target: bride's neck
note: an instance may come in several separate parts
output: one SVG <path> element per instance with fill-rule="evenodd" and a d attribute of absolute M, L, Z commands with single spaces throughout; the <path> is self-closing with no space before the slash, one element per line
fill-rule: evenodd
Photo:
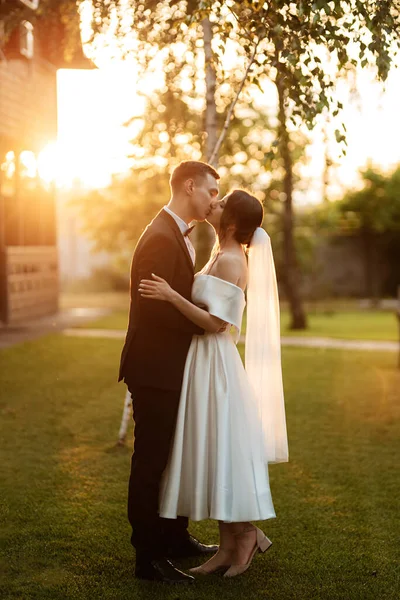
<path fill-rule="evenodd" d="M 241 244 L 234 239 L 233 236 L 225 237 L 224 239 L 220 240 L 218 233 L 216 231 L 216 241 L 211 253 L 209 260 L 200 272 L 205 274 L 209 273 L 219 256 L 223 251 L 227 251 L 239 248 L 242 249 Z"/>
<path fill-rule="evenodd" d="M 219 251 L 224 251 L 241 247 L 241 245 L 233 236 L 225 237 L 221 239 L 218 235 L 217 238 Z"/>

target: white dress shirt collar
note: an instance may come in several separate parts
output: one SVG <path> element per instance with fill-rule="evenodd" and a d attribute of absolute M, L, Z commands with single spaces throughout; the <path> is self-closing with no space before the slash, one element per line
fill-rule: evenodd
<path fill-rule="evenodd" d="M 164 210 L 174 219 L 183 235 L 186 231 L 187 231 L 189 227 L 187 223 L 180 217 L 173 212 L 168 206 L 163 206 Z"/>
<path fill-rule="evenodd" d="M 181 218 L 172 211 L 168 206 L 163 206 L 164 210 L 174 219 L 178 226 L 184 238 L 185 243 L 188 249 L 189 254 L 194 265 L 196 258 L 196 254 L 195 249 L 189 237 L 184 235 L 189 228 L 188 224 Z"/>

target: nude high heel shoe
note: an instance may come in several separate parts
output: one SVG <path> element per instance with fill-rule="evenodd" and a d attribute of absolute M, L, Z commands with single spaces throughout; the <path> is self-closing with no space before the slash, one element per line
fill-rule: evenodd
<path fill-rule="evenodd" d="M 247 563 L 243 565 L 233 565 L 225 572 L 224 577 L 234 577 L 238 575 L 242 574 L 247 571 L 250 566 L 256 552 L 264 552 L 271 547 L 272 543 L 262 531 L 258 527 L 253 527 L 256 531 L 256 542 Z M 235 535 L 240 536 L 245 534 L 254 529 L 252 527 L 251 529 L 247 529 Z"/>
<path fill-rule="evenodd" d="M 218 552 L 210 559 L 202 565 L 189 569 L 190 573 L 197 575 L 203 575 L 216 574 L 222 572 L 226 572 L 231 566 L 233 557 L 234 549 L 230 550 L 227 550 L 220 548 Z M 217 554 L 219 555 L 217 558 Z"/>

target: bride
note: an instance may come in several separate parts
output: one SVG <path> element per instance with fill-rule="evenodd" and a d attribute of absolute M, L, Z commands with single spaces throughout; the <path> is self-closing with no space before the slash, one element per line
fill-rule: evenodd
<path fill-rule="evenodd" d="M 281 370 L 278 294 L 270 238 L 262 228 L 263 208 L 259 200 L 244 190 L 234 190 L 215 205 L 207 220 L 215 229 L 217 240 L 209 261 L 200 273 L 196 275 L 192 291 L 193 304 L 178 294 L 161 278 L 152 273 L 153 280 L 141 280 L 139 291 L 146 298 L 171 302 L 183 315 L 206 330 L 204 336 L 193 336 L 186 362 L 174 440 L 160 492 L 160 517 L 175 519 L 179 515 L 195 520 L 215 519 L 219 522 L 220 544 L 218 552 L 204 564 L 191 570 L 198 575 L 224 571 L 224 577 L 233 577 L 246 571 L 257 551 L 266 551 L 272 543 L 260 529 L 250 523 L 254 520 L 264 520 L 276 517 L 269 487 L 268 463 L 287 462 L 288 450 Z M 236 346 L 240 334 L 243 311 L 246 305 L 245 292 L 247 286 L 246 371 Z"/>

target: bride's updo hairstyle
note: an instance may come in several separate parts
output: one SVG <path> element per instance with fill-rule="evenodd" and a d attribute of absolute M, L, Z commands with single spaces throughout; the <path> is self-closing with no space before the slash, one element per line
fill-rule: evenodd
<path fill-rule="evenodd" d="M 234 189 L 226 198 L 226 203 L 221 216 L 219 231 L 220 242 L 226 237 L 226 233 L 229 226 L 234 225 L 235 229 L 234 238 L 239 243 L 248 247 L 256 229 L 261 226 L 263 219 L 263 205 L 256 197 L 245 191 L 240 189 Z"/>
<path fill-rule="evenodd" d="M 233 225 L 235 229 L 233 238 L 248 249 L 255 231 L 262 224 L 264 212 L 262 203 L 256 197 L 244 190 L 240 189 L 235 189 L 226 196 L 226 202 L 221 216 L 217 239 L 212 250 L 211 255 L 209 260 L 199 273 L 208 274 L 217 259 L 221 249 L 221 243 L 227 236 L 227 231 L 229 227 Z"/>

